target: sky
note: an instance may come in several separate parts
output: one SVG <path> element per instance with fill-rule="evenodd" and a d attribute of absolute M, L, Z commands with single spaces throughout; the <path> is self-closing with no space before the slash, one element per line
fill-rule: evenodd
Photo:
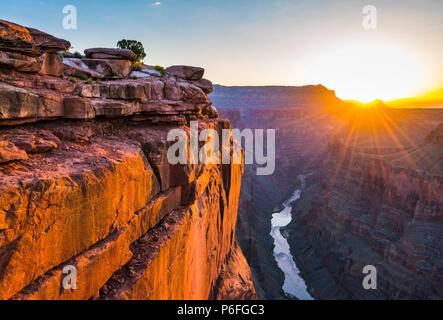
<path fill-rule="evenodd" d="M 338 97 L 368 102 L 377 99 L 388 100 L 420 95 L 426 92 L 443 87 L 443 0 L 213 0 L 161 0 L 157 1 L 137 0 L 130 1 L 96 0 L 0 0 L 2 4 L 0 18 L 26 26 L 33 27 L 70 41 L 75 52 L 92 47 L 115 47 L 117 42 L 123 38 L 140 40 L 148 53 L 144 63 L 165 66 L 180 64 L 203 66 L 206 70 L 205 77 L 216 83 L 226 85 L 295 85 L 322 84 L 335 91 Z M 77 10 L 77 30 L 67 30 L 63 28 L 63 8 L 67 5 L 74 5 Z M 366 4 L 376 7 L 377 21 L 376 29 L 365 30 L 362 23 L 367 15 L 362 12 Z"/>

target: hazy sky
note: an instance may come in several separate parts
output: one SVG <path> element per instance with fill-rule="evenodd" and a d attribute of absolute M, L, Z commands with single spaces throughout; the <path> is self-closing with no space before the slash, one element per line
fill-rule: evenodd
<path fill-rule="evenodd" d="M 140 40 L 148 53 L 145 63 L 162 65 L 183 64 L 203 66 L 206 70 L 206 77 L 216 83 L 227 85 L 300 85 L 321 83 L 336 91 L 338 96 L 345 99 L 370 100 L 378 98 L 388 99 L 414 95 L 443 85 L 443 0 L 228 0 L 165 0 L 155 1 L 69 0 L 1 0 L 2 8 L 0 18 L 36 28 L 71 41 L 75 52 L 90 47 L 114 47 L 117 41 L 123 38 Z M 63 17 L 62 8 L 69 3 L 77 7 L 78 30 L 64 30 L 62 25 Z M 362 26 L 364 5 L 375 5 L 377 12 L 377 30 L 364 30 Z"/>

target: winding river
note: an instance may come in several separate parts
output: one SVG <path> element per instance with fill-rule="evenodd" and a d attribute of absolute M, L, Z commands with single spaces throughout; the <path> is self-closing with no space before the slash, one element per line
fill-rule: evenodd
<path fill-rule="evenodd" d="M 281 233 L 281 228 L 287 226 L 292 220 L 291 210 L 292 208 L 291 203 L 299 199 L 305 183 L 304 182 L 305 176 L 301 175 L 299 178 L 301 185 L 300 189 L 295 190 L 291 197 L 284 202 L 283 203 L 283 211 L 273 213 L 271 223 L 272 226 L 270 235 L 273 237 L 275 246 L 274 251 L 274 256 L 279 267 L 283 272 L 285 276 L 285 280 L 283 286 L 283 291 L 301 300 L 313 300 L 313 297 L 308 293 L 305 281 L 301 278 L 299 269 L 298 269 L 291 253 L 289 244 L 286 238 Z"/>

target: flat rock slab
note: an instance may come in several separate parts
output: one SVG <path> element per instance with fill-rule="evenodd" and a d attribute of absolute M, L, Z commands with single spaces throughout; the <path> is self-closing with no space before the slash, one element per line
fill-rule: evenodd
<path fill-rule="evenodd" d="M 165 71 L 170 74 L 186 80 L 198 80 L 202 79 L 203 76 L 205 71 L 203 68 L 183 65 L 175 65 L 167 68 Z"/>
<path fill-rule="evenodd" d="M 34 57 L 20 53 L 16 52 L 12 52 L 0 51 L 0 67 L 8 68 L 9 69 L 13 69 L 24 72 L 33 72 L 35 73 L 40 71 L 42 66 L 42 59 L 38 57 Z"/>
<path fill-rule="evenodd" d="M 132 64 L 129 60 L 101 59 L 82 59 L 81 61 L 86 64 L 88 68 L 95 72 L 102 74 L 106 77 L 113 78 L 127 78 L 131 72 L 132 68 Z"/>
<path fill-rule="evenodd" d="M 70 47 L 70 42 L 53 36 L 36 29 L 24 27 L 4 20 L 0 20 L 0 50 L 21 53 L 31 56 L 39 56 L 46 52 L 67 51 Z"/>
<path fill-rule="evenodd" d="M 100 73 L 90 69 L 88 67 L 81 59 L 75 58 L 64 58 L 63 61 L 63 71 L 65 75 L 78 77 L 83 74 L 87 75 L 89 77 L 98 78 L 102 78 L 105 76 L 104 75 Z"/>
<path fill-rule="evenodd" d="M 133 51 L 128 49 L 108 48 L 92 48 L 84 50 L 84 52 L 87 58 L 100 59 L 120 59 L 133 61 L 136 60 L 137 56 Z"/>
<path fill-rule="evenodd" d="M 66 40 L 58 38 L 46 33 L 36 29 L 31 28 L 27 28 L 33 40 L 35 45 L 41 54 L 45 52 L 52 52 L 52 53 L 60 51 L 68 51 L 71 46 L 70 42 Z"/>

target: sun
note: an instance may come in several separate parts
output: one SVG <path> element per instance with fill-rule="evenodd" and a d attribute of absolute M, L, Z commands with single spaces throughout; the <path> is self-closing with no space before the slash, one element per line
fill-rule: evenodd
<path fill-rule="evenodd" d="M 420 94 L 427 90 L 431 84 L 427 83 L 426 69 L 421 61 L 407 52 L 388 43 L 376 43 L 364 44 L 347 45 L 325 53 L 314 59 L 312 64 L 308 68 L 307 73 L 312 82 L 321 83 L 334 90 L 339 98 L 346 100 L 356 100 L 367 103 L 379 99 L 386 101 L 400 98 L 409 97 Z"/>

